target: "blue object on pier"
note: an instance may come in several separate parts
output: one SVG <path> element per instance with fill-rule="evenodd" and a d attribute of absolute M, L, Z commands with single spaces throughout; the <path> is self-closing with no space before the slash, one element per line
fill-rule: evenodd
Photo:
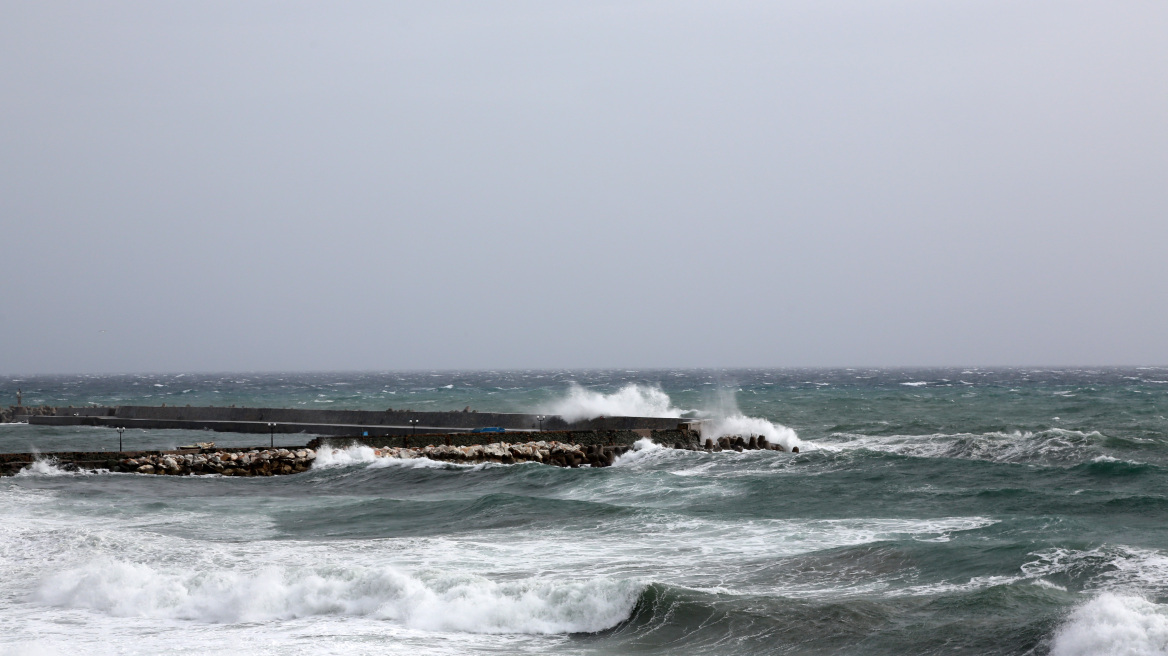
<path fill-rule="evenodd" d="M 470 431 L 473 433 L 504 433 L 505 429 L 501 427 L 483 427 L 481 428 L 477 428 Z"/>
<path fill-rule="evenodd" d="M 368 437 L 369 435 L 368 431 L 363 431 L 363 435 L 364 437 Z"/>

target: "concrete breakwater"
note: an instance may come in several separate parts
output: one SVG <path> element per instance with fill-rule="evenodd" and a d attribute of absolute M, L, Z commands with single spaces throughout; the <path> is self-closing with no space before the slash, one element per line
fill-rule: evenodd
<path fill-rule="evenodd" d="M 186 475 L 217 474 L 227 476 L 269 476 L 301 473 L 310 469 L 320 453 L 333 456 L 338 449 L 332 445 L 317 448 L 285 449 L 260 449 L 233 452 L 215 451 L 193 454 L 146 454 L 119 460 L 110 467 L 110 471 L 163 475 Z M 416 447 L 386 447 L 371 450 L 374 458 L 415 459 L 423 458 L 463 464 L 536 462 L 563 467 L 579 467 L 585 465 L 604 467 L 613 464 L 615 459 L 633 448 L 625 445 L 605 446 L 540 441 L 461 446 L 431 445 Z"/>
<path fill-rule="evenodd" d="M 702 439 L 698 431 L 687 428 L 657 430 L 648 429 L 622 430 L 549 431 L 538 433 L 541 440 L 580 446 L 630 446 L 639 440 L 646 438 L 659 445 L 686 450 L 704 450 L 710 452 L 756 450 L 785 451 L 782 445 L 768 442 L 763 435 L 736 435 Z M 360 445 L 375 448 L 437 446 L 462 446 L 481 445 L 496 441 L 506 443 L 513 441 L 495 434 L 454 433 L 441 435 L 432 434 L 409 436 L 318 437 L 308 443 L 308 448 L 319 448 L 327 445 L 338 446 Z M 530 434 L 524 434 L 517 441 L 530 439 Z M 798 446 L 792 449 L 798 453 Z"/>
<path fill-rule="evenodd" d="M 13 407 L 0 411 L 0 422 L 22 421 L 37 425 L 118 427 L 150 429 L 181 429 L 244 433 L 305 433 L 325 435 L 399 435 L 423 433 L 446 433 L 492 427 L 518 432 L 545 430 L 598 430 L 671 429 L 686 421 L 673 418 L 638 417 L 604 417 L 568 422 L 561 417 L 516 413 L 476 412 L 468 408 L 461 411 L 421 411 L 388 409 L 384 411 L 196 406 L 175 407 L 157 406 Z"/>
<path fill-rule="evenodd" d="M 203 449 L 196 451 L 144 452 L 116 454 L 108 452 L 79 452 L 48 454 L 0 454 L 0 474 L 13 474 L 42 462 L 64 470 L 103 469 L 115 472 L 163 475 L 273 476 L 301 473 L 310 470 L 322 452 L 332 456 L 339 450 L 354 447 L 367 447 L 375 458 L 415 459 L 420 458 L 465 464 L 534 462 L 563 467 L 607 467 L 633 448 L 633 443 L 642 436 L 632 431 L 587 431 L 583 432 L 558 432 L 558 436 L 572 441 L 550 440 L 453 444 L 455 438 L 466 440 L 466 434 L 445 435 L 441 442 L 409 446 L 407 436 L 401 446 L 385 444 L 371 446 L 376 442 L 386 442 L 387 438 L 352 438 L 324 441 L 319 438 L 302 448 Z M 763 436 L 710 438 L 699 444 L 693 431 L 653 431 L 653 437 L 665 446 L 671 445 L 663 438 L 676 437 L 672 448 L 712 452 L 728 450 L 784 450 L 780 445 L 770 444 Z M 426 441 L 437 442 L 429 434 Z"/>
<path fill-rule="evenodd" d="M 461 446 L 484 445 L 496 442 L 505 444 L 535 440 L 580 445 L 615 446 L 619 445 L 630 446 L 640 439 L 648 438 L 660 444 L 675 445 L 679 448 L 699 447 L 699 433 L 691 430 L 674 428 L 661 430 L 646 429 L 624 430 L 575 430 L 514 433 L 472 433 L 466 432 L 441 434 L 348 436 L 314 438 L 306 444 L 310 448 L 318 448 L 326 445 L 337 446 L 368 446 L 373 448 L 443 446 Z"/>
<path fill-rule="evenodd" d="M 25 422 L 29 421 L 29 417 L 36 416 L 52 416 L 56 414 L 58 409 L 52 406 L 11 406 L 0 408 L 0 423 L 21 422 Z"/>
<path fill-rule="evenodd" d="M 309 470 L 322 452 L 331 456 L 342 450 L 331 446 L 318 448 L 227 450 L 206 450 L 196 453 L 167 452 L 120 454 L 128 457 L 113 457 L 108 453 L 8 454 L 0 462 L 0 472 L 10 474 L 43 463 L 63 471 L 76 471 L 86 469 L 104 469 L 112 472 L 180 476 L 215 474 L 225 476 L 267 476 L 296 474 Z M 462 446 L 430 445 L 415 447 L 388 447 L 372 449 L 372 456 L 378 458 L 415 459 L 422 458 L 464 464 L 537 462 L 562 467 L 609 466 L 622 454 L 633 448 L 625 445 L 605 446 L 539 441 L 516 443 L 496 443 Z"/>

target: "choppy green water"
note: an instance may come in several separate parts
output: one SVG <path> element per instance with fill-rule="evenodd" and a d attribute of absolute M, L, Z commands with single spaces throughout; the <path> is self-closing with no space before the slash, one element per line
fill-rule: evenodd
<path fill-rule="evenodd" d="M 795 430 L 804 452 L 696 453 L 647 448 L 606 469 L 559 469 L 537 465 L 466 467 L 373 459 L 362 451 L 337 452 L 308 474 L 268 479 L 160 478 L 131 475 L 58 476 L 50 469 L 0 481 L 0 632 L 16 650 L 126 653 L 164 650 L 194 653 L 538 653 L 1168 654 L 1168 483 L 1168 369 L 1062 371 L 930 370 L 534 372 L 34 378 L 3 382 L 2 396 L 22 386 L 27 404 L 148 403 L 443 409 L 528 410 L 584 406 L 614 414 L 624 403 L 658 411 L 760 417 Z M 88 448 L 109 438 L 108 431 L 2 426 L 0 447 L 72 444 Z"/>

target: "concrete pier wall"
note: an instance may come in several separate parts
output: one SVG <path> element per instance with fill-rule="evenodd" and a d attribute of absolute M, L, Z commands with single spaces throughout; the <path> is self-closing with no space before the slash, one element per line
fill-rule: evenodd
<path fill-rule="evenodd" d="M 462 447 L 493 444 L 519 444 L 535 442 L 555 442 L 575 448 L 598 447 L 628 447 L 638 440 L 647 437 L 662 445 L 690 449 L 699 448 L 699 436 L 695 431 L 674 429 L 659 430 L 640 429 L 636 430 L 600 430 L 493 433 L 432 433 L 396 436 L 359 436 L 319 437 L 310 441 L 303 447 L 284 447 L 278 451 L 294 451 L 301 448 L 316 450 L 326 446 L 341 448 L 356 445 L 383 448 L 395 447 L 412 448 L 447 446 Z M 104 469 L 112 471 L 128 471 L 118 465 L 121 460 L 146 456 L 184 456 L 212 451 L 216 453 L 240 453 L 263 450 L 257 447 L 216 448 L 203 450 L 149 451 L 118 452 L 108 451 L 82 452 L 22 453 L 0 454 L 0 476 L 14 474 L 40 460 L 48 460 L 56 466 L 69 470 Z"/>
<path fill-rule="evenodd" d="M 548 431 L 536 433 L 467 433 L 356 437 L 352 436 L 330 437 L 319 437 L 308 442 L 307 447 L 315 449 L 325 445 L 337 447 L 360 445 L 376 448 L 392 447 L 457 446 L 482 445 L 492 443 L 521 443 L 531 441 L 558 442 L 583 446 L 595 445 L 600 446 L 628 446 L 643 438 L 649 438 L 662 445 L 686 448 L 698 448 L 700 440 L 698 433 L 689 430 L 667 429 L 661 430 L 639 429 L 635 430 L 590 430 Z"/>
<path fill-rule="evenodd" d="M 499 427 L 512 431 L 536 431 L 541 425 L 536 415 L 513 413 L 484 413 L 468 411 L 426 412 L 403 410 L 370 411 L 269 408 L 119 406 L 115 407 L 52 408 L 37 414 L 15 415 L 14 420 L 43 425 L 83 425 L 112 427 L 210 430 L 222 432 L 269 433 L 268 423 L 277 423 L 275 431 L 282 433 L 313 433 L 325 435 L 352 435 L 367 432 L 371 435 L 400 435 L 416 432 L 436 432 L 443 433 L 486 427 Z M 623 417 L 603 417 L 569 423 L 557 415 L 543 419 L 542 426 L 544 430 L 676 430 L 683 420 L 673 418 Z"/>

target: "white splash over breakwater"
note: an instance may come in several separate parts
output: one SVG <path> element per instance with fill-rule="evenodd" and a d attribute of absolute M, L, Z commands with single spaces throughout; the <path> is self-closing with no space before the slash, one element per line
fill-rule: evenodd
<path fill-rule="evenodd" d="M 18 476 L 63 476 L 70 475 L 72 472 L 61 468 L 55 459 L 50 458 L 39 458 L 16 474 Z"/>
<path fill-rule="evenodd" d="M 528 462 L 571 468 L 587 466 L 599 468 L 625 463 L 649 452 L 669 448 L 643 437 L 631 446 L 619 445 L 584 445 L 556 442 L 493 443 L 484 445 L 454 446 L 438 445 L 419 447 L 385 447 L 377 448 L 360 445 L 341 447 L 323 447 L 317 450 L 314 460 L 314 468 L 319 469 L 365 464 L 387 466 L 391 463 L 414 463 L 418 466 L 434 466 L 440 463 L 452 463 L 458 465 L 476 465 L 488 463 L 513 464 Z M 733 440 L 725 436 L 709 447 L 680 449 L 705 452 L 757 450 L 784 451 L 780 446 L 768 444 L 764 438 L 752 438 L 749 442 L 739 436 Z"/>
<path fill-rule="evenodd" d="M 512 464 L 523 462 L 533 462 L 565 467 L 578 467 L 582 466 L 603 467 L 611 466 L 618 458 L 632 448 L 625 446 L 583 446 L 569 443 L 539 441 L 519 443 L 494 443 L 483 445 L 453 446 L 439 445 L 419 447 L 385 447 L 379 448 L 357 445 L 342 448 L 323 447 L 316 452 L 315 467 L 320 469 L 364 463 L 378 463 L 398 461 L 429 463 L 442 462 L 469 465 L 489 463 Z"/>
<path fill-rule="evenodd" d="M 733 394 L 725 390 L 706 408 L 686 410 L 676 407 L 668 394 L 658 387 L 630 383 L 611 393 L 604 393 L 589 389 L 572 382 L 564 397 L 548 404 L 542 409 L 548 413 L 560 415 L 569 422 L 611 416 L 624 416 L 666 418 L 690 417 L 701 420 L 701 438 L 715 440 L 727 436 L 764 436 L 770 443 L 781 445 L 789 451 L 797 447 L 804 451 L 807 447 L 792 428 L 763 418 L 746 416 L 738 407 Z"/>
<path fill-rule="evenodd" d="M 565 397 L 548 404 L 544 409 L 548 414 L 559 415 L 569 422 L 605 416 L 626 416 L 664 418 L 680 417 L 686 412 L 673 406 L 670 396 L 658 387 L 629 384 L 612 393 L 607 394 L 589 389 L 573 382 L 569 386 Z"/>

